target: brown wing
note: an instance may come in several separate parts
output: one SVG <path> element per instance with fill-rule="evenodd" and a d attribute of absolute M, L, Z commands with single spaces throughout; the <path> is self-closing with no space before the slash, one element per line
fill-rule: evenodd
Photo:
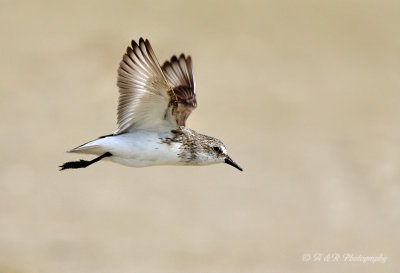
<path fill-rule="evenodd" d="M 189 56 L 186 58 L 184 54 L 181 54 L 179 59 L 175 56 L 172 57 L 170 61 L 165 62 L 162 67 L 164 73 L 177 98 L 178 102 L 178 106 L 176 114 L 178 126 L 185 126 L 185 123 L 188 117 L 197 106 L 196 97 L 195 82 L 191 57 Z"/>
<path fill-rule="evenodd" d="M 132 46 L 128 48 L 126 53 L 123 57 L 118 70 L 118 80 L 117 84 L 120 92 L 118 110 L 118 130 L 113 134 L 120 134 L 136 128 L 155 130 L 166 127 L 176 128 L 178 127 L 176 114 L 177 102 L 176 96 L 164 75 L 150 44 L 148 40 L 140 38 L 139 44 L 132 40 Z"/>

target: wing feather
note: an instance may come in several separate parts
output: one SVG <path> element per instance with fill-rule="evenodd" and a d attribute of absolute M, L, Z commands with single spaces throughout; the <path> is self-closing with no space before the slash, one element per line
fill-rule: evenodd
<path fill-rule="evenodd" d="M 178 127 L 176 116 L 177 100 L 176 96 L 163 73 L 156 57 L 148 40 L 140 38 L 138 45 L 134 40 L 131 45 L 124 54 L 118 70 L 118 79 L 117 84 L 120 93 L 118 107 L 118 128 L 113 134 L 120 134 L 136 128 L 158 130 L 164 127 L 174 128 Z"/>
<path fill-rule="evenodd" d="M 192 61 L 190 56 L 186 57 L 182 53 L 179 58 L 179 59 L 175 56 L 172 57 L 170 61 L 166 61 L 163 65 L 162 68 L 166 77 L 176 96 L 177 97 L 178 105 L 176 113 L 178 125 L 181 126 L 185 126 L 185 123 L 188 117 L 191 113 L 197 106 L 196 95 L 195 79 L 194 77 Z"/>

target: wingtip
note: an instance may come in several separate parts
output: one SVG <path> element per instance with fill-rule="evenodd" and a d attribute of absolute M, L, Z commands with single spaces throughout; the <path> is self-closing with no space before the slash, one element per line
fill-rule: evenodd
<path fill-rule="evenodd" d="M 177 62 L 178 60 L 177 56 L 175 55 L 174 54 L 171 58 L 171 62 L 170 60 L 171 64 L 173 62 Z"/>
<path fill-rule="evenodd" d="M 130 49 L 135 49 L 133 48 L 138 47 L 138 45 L 135 40 L 132 40 L 131 42 L 131 46 L 132 48 Z"/>
<path fill-rule="evenodd" d="M 145 42 L 144 42 L 147 48 L 151 49 L 151 45 L 149 40 L 147 39 L 145 39 Z"/>
<path fill-rule="evenodd" d="M 148 48 L 151 47 L 149 40 L 146 38 L 140 37 L 139 42 L 139 48 L 142 44 L 143 45 Z"/>

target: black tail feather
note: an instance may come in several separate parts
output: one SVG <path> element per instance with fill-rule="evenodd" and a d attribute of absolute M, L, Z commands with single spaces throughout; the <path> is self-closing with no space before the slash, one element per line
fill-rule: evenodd
<path fill-rule="evenodd" d="M 70 169 L 85 168 L 90 165 L 97 162 L 102 159 L 106 157 L 112 156 L 112 154 L 108 152 L 107 152 L 102 155 L 90 161 L 83 160 L 67 162 L 60 166 L 58 167 L 62 168 L 60 170 Z"/>

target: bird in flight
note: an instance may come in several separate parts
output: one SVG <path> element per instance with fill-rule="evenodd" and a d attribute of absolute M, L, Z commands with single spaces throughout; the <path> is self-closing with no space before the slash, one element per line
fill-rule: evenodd
<path fill-rule="evenodd" d="M 67 162 L 60 166 L 60 170 L 84 168 L 103 159 L 107 159 L 127 166 L 138 167 L 157 165 L 205 165 L 219 163 L 226 163 L 242 171 L 242 168 L 231 159 L 224 144 L 218 139 L 198 133 L 184 126 L 188 117 L 197 106 L 195 81 L 191 57 L 183 54 L 178 57 L 174 56 L 161 67 L 148 40 L 140 38 L 139 43 L 132 41 L 131 45 L 124 54 L 118 70 L 118 79 L 117 84 L 119 88 L 118 113 L 118 129 L 112 134 L 101 137 L 70 150 L 71 153 L 93 154 L 99 156 L 90 161 L 83 160 Z"/>

